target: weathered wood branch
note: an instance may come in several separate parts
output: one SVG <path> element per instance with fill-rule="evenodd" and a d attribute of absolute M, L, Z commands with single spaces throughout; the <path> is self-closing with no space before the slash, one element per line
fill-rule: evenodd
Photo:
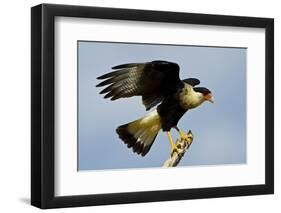
<path fill-rule="evenodd" d="M 176 144 L 175 144 L 178 150 L 178 152 L 175 151 L 171 153 L 171 155 L 169 159 L 164 162 L 163 167 L 176 167 L 181 160 L 184 156 L 185 153 L 189 148 L 193 141 L 193 135 L 191 131 L 189 130 L 186 136 L 187 137 L 177 139 Z"/>

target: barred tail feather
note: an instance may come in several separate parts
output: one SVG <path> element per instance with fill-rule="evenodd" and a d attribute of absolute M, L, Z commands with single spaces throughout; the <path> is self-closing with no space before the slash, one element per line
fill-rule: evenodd
<path fill-rule="evenodd" d="M 161 122 L 160 117 L 156 110 L 155 110 L 146 115 L 146 116 L 134 121 L 127 124 L 122 125 L 117 128 L 116 131 L 119 136 L 120 139 L 126 144 L 127 144 L 128 149 L 132 147 L 133 151 L 144 156 L 147 154 L 151 147 L 158 133 L 161 128 Z"/>

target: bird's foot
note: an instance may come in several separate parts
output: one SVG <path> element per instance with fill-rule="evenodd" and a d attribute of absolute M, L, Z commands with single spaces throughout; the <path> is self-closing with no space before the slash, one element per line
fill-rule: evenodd
<path fill-rule="evenodd" d="M 179 133 L 180 135 L 180 139 L 188 143 L 188 145 L 193 138 L 193 135 L 191 131 L 190 131 L 186 134 L 182 131 L 180 129 Z"/>
<path fill-rule="evenodd" d="M 184 132 L 180 130 L 179 132 L 181 139 L 185 140 L 188 139 L 188 135 L 184 133 Z"/>

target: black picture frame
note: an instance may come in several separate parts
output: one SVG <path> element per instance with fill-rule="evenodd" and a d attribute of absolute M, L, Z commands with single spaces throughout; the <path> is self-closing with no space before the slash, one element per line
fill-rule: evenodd
<path fill-rule="evenodd" d="M 268 194 L 274 193 L 274 20 L 270 18 L 263 18 L 217 15 L 171 12 L 139 10 L 78 6 L 57 5 L 49 4 L 42 4 L 31 8 L 31 124 L 31 204 L 43 209 L 50 208 L 83 206 L 113 204 L 146 202 L 220 197 Z M 122 20 L 128 20 L 152 22 L 192 24 L 260 28 L 264 28 L 266 33 L 265 64 L 266 105 L 265 152 L 265 184 L 258 185 L 232 186 L 208 188 L 155 191 L 103 194 L 63 196 L 57 197 L 54 194 L 55 184 L 54 180 L 55 176 L 54 163 L 54 134 L 55 110 L 54 106 L 55 102 L 54 73 L 54 21 L 57 16 L 71 17 L 94 18 Z"/>

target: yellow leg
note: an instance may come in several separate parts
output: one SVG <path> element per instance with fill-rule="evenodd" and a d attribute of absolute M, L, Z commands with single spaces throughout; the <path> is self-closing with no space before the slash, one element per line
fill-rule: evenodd
<path fill-rule="evenodd" d="M 167 134 L 171 147 L 172 148 L 175 146 L 173 140 L 171 136 L 170 131 L 168 131 Z"/>
<path fill-rule="evenodd" d="M 178 132 L 181 138 L 186 138 L 187 136 L 185 133 L 176 126 L 177 127 L 174 127 Z"/>
<path fill-rule="evenodd" d="M 175 150 L 177 153 L 178 149 L 174 143 L 169 130 L 168 132 L 167 130 L 167 134 L 171 147 L 171 155 Z"/>

